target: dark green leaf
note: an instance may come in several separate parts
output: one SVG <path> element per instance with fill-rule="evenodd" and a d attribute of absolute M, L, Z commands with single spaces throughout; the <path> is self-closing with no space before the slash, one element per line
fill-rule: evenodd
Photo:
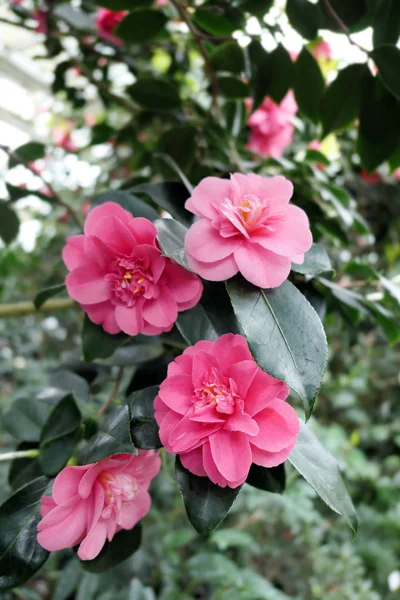
<path fill-rule="evenodd" d="M 91 362 L 97 359 L 104 359 L 113 355 L 116 350 L 130 339 L 130 336 L 123 333 L 115 334 L 109 334 L 105 332 L 102 326 L 94 323 L 85 314 L 82 333 L 82 352 L 85 362 Z"/>
<path fill-rule="evenodd" d="M 321 17 L 319 5 L 312 4 L 307 0 L 287 0 L 286 10 L 289 21 L 293 28 L 303 37 L 310 40 L 314 40 L 317 36 Z"/>
<path fill-rule="evenodd" d="M 178 182 L 167 182 L 165 183 L 145 183 L 134 187 L 132 191 L 138 194 L 142 193 L 147 195 L 159 206 L 170 213 L 174 218 L 186 225 L 190 224 L 190 215 L 184 207 L 184 205 L 189 196 L 189 194 L 185 186 Z"/>
<path fill-rule="evenodd" d="M 15 212 L 10 208 L 8 204 L 3 201 L 0 201 L 0 237 L 6 245 L 11 243 L 15 238 L 18 235 L 20 222 Z"/>
<path fill-rule="evenodd" d="M 217 36 L 229 36 L 236 30 L 240 28 L 240 21 L 233 20 L 226 16 L 210 10 L 202 10 L 201 8 L 195 11 L 193 18 L 193 22 L 200 28 L 210 34 Z"/>
<path fill-rule="evenodd" d="M 58 294 L 62 291 L 66 290 L 66 286 L 65 283 L 52 286 L 41 291 L 35 296 L 34 301 L 35 309 L 39 310 L 44 303 L 49 299 Z"/>
<path fill-rule="evenodd" d="M 250 95 L 250 91 L 249 86 L 240 79 L 233 76 L 225 75 L 227 76 L 220 76 L 217 78 L 218 86 L 220 93 L 228 98 L 245 98 Z"/>
<path fill-rule="evenodd" d="M 355 534 L 357 531 L 358 522 L 356 513 L 341 476 L 339 468 L 335 458 L 324 447 L 320 442 L 309 426 L 302 423 L 296 445 L 289 456 L 289 460 L 293 465 L 310 484 L 321 498 L 325 501 L 330 508 L 336 512 L 342 515 L 346 522 L 351 528 Z"/>
<path fill-rule="evenodd" d="M 15 202 L 20 199 L 29 196 L 35 196 L 47 202 L 52 203 L 53 201 L 53 197 L 44 194 L 36 190 L 30 190 L 24 187 L 16 186 L 12 185 L 7 182 L 6 185 L 7 190 L 11 202 Z"/>
<path fill-rule="evenodd" d="M 143 336 L 140 334 L 131 339 L 121 347 L 117 348 L 111 357 L 101 361 L 101 364 L 121 366 L 132 367 L 156 358 L 163 354 L 164 350 L 160 338 L 149 336 Z"/>
<path fill-rule="evenodd" d="M 303 400 L 307 419 L 311 414 L 315 399 L 318 392 L 327 361 L 327 346 L 325 333 L 320 320 L 313 308 L 302 294 L 288 280 L 279 287 L 271 290 L 264 290 L 252 286 L 239 277 L 227 282 L 227 287 L 236 316 L 243 330 L 254 358 L 263 370 L 280 380 L 285 381 Z"/>
<path fill-rule="evenodd" d="M 205 534 L 209 532 L 217 526 L 225 517 L 239 493 L 241 486 L 233 489 L 228 486 L 224 488 L 213 483 L 206 477 L 200 477 L 193 474 L 183 467 L 178 455 L 176 461 L 176 476 L 178 485 L 183 498 L 188 518 L 191 523 L 198 533 Z"/>
<path fill-rule="evenodd" d="M 130 433 L 130 415 L 128 406 L 124 405 L 115 408 L 101 425 L 99 431 L 82 450 L 79 459 L 79 464 L 88 464 L 116 454 L 123 453 L 138 454 L 133 445 Z"/>
<path fill-rule="evenodd" d="M 29 457 L 24 458 L 19 458 L 15 459 L 11 462 L 8 474 L 8 482 L 12 489 L 16 490 L 43 474 L 39 462 L 37 458 Z M 17 445 L 17 451 L 24 451 L 33 449 L 37 451 L 37 443 L 27 442 L 23 442 Z"/>
<path fill-rule="evenodd" d="M 139 80 L 127 89 L 128 92 L 135 102 L 142 106 L 151 110 L 158 110 L 162 111 L 178 109 L 181 105 L 181 100 L 177 91 L 171 84 L 163 80 L 146 77 Z"/>
<path fill-rule="evenodd" d="M 191 270 L 187 262 L 184 244 L 184 239 L 187 229 L 180 223 L 172 219 L 158 219 L 155 223 L 158 233 L 157 238 L 161 247 L 163 254 L 173 260 L 186 269 Z"/>
<path fill-rule="evenodd" d="M 216 71 L 224 71 L 239 74 L 244 71 L 245 65 L 243 50 L 236 41 L 228 41 L 214 48 L 210 55 L 210 61 Z"/>
<path fill-rule="evenodd" d="M 253 15 L 257 15 L 262 16 L 266 14 L 269 10 L 273 4 L 273 0 L 241 0 L 237 3 L 241 10 L 251 13 Z"/>
<path fill-rule="evenodd" d="M 318 122 L 320 117 L 321 103 L 325 86 L 324 79 L 318 64 L 310 52 L 304 47 L 295 63 L 294 76 L 294 89 L 297 102 L 301 111 L 314 122 Z"/>
<path fill-rule="evenodd" d="M 156 37 L 164 28 L 169 19 L 160 11 L 147 9 L 145 10 L 139 10 L 129 13 L 118 25 L 115 31 L 115 35 L 130 44 L 140 44 Z"/>
<path fill-rule="evenodd" d="M 193 162 L 196 148 L 197 129 L 193 126 L 188 124 L 180 125 L 166 131 L 161 137 L 158 143 L 158 148 L 159 152 L 164 153 L 173 159 L 179 166 L 182 170 L 187 170 Z"/>
<path fill-rule="evenodd" d="M 99 123 L 94 125 L 91 129 L 91 144 L 93 145 L 106 143 L 107 142 L 114 137 L 115 133 L 114 129 L 106 123 Z"/>
<path fill-rule="evenodd" d="M 5 430 L 13 436 L 16 440 L 35 442 L 39 441 L 42 428 L 47 419 L 51 409 L 46 403 L 32 398 L 20 398 L 15 400 L 2 416 L 1 422 Z"/>
<path fill-rule="evenodd" d="M 193 187 L 186 176 L 178 165 L 171 156 L 163 153 L 157 153 L 154 155 L 154 159 L 161 160 L 168 165 L 173 172 L 177 175 L 180 180 L 184 185 L 190 194 L 193 190 Z"/>
<path fill-rule="evenodd" d="M 100 553 L 95 559 L 88 561 L 81 561 L 81 565 L 84 570 L 93 573 L 101 573 L 119 564 L 128 558 L 139 549 L 141 543 L 142 533 L 141 523 L 139 523 L 132 529 L 119 531 L 114 537 L 111 542 L 107 541 Z"/>
<path fill-rule="evenodd" d="M 327 29 L 343 33 L 342 25 L 338 24 L 338 19 L 352 30 L 364 29 L 369 23 L 363 21 L 367 15 L 368 9 L 367 0 L 329 0 L 329 9 L 325 0 L 319 0 L 319 5 L 321 8 L 321 15 L 320 28 Z"/>
<path fill-rule="evenodd" d="M 44 157 L 46 152 L 46 147 L 44 144 L 37 142 L 28 142 L 14 150 L 13 153 L 24 162 L 29 163 Z M 9 167 L 11 168 L 16 165 L 19 164 L 18 160 L 14 160 L 13 158 L 10 158 L 9 163 Z"/>
<path fill-rule="evenodd" d="M 68 393 L 73 394 L 81 406 L 81 409 L 89 400 L 89 393 L 90 389 L 87 380 L 71 370 L 61 368 L 52 372 L 49 377 L 49 384 L 54 388 L 64 391 L 63 397 Z"/>
<path fill-rule="evenodd" d="M 95 0 L 95 3 L 100 6 L 107 8 L 113 11 L 126 10 L 134 10 L 139 7 L 150 6 L 153 4 L 153 0 Z"/>
<path fill-rule="evenodd" d="M 43 565 L 49 554 L 36 541 L 36 528 L 40 519 L 39 510 L 40 501 L 50 481 L 45 477 L 40 477 L 21 488 L 4 502 L 0 507 L 0 590 L 10 589 L 26 581 Z"/>
<path fill-rule="evenodd" d="M 143 217 L 153 221 L 159 217 L 158 213 L 148 204 L 131 193 L 123 191 L 107 191 L 109 192 L 104 192 L 92 198 L 92 205 L 95 206 L 100 205 L 106 202 L 115 202 L 121 206 L 135 217 Z"/>
<path fill-rule="evenodd" d="M 303 275 L 314 276 L 321 273 L 332 271 L 332 266 L 328 255 L 324 247 L 318 244 L 313 244 L 311 248 L 304 256 L 304 261 L 302 265 L 292 264 L 292 270 Z"/>
<path fill-rule="evenodd" d="M 52 595 L 50 600 L 67 600 L 73 596 L 76 589 L 82 576 L 82 572 L 79 560 L 75 556 L 65 564 L 63 566 L 58 578 Z"/>
<path fill-rule="evenodd" d="M 284 492 L 286 479 L 284 464 L 282 464 L 276 467 L 268 468 L 259 466 L 253 463 L 250 469 L 249 474 L 246 480 L 246 483 L 252 486 L 265 491 L 282 494 Z"/>
<path fill-rule="evenodd" d="M 338 74 L 336 78 L 327 89 L 322 99 L 321 118 L 323 126 L 323 137 L 327 136 L 331 132 L 340 130 L 350 125 L 358 116 L 359 106 L 361 98 L 362 88 L 361 83 L 363 78 L 368 70 L 367 65 L 361 64 L 353 64 L 342 69 Z"/>
<path fill-rule="evenodd" d="M 252 66 L 252 83 L 254 102 L 253 110 L 257 108 L 268 94 L 275 102 L 280 103 L 290 88 L 293 84 L 294 76 L 294 65 L 287 51 L 280 45 L 270 54 L 266 53 L 263 48 L 259 48 L 255 45 L 250 45 L 249 54 Z"/>
<path fill-rule="evenodd" d="M 154 418 L 154 399 L 158 392 L 158 386 L 152 386 L 132 393 L 126 400 L 130 408 L 131 416 L 131 436 L 135 447 L 148 450 L 162 447 L 158 432 L 159 428 L 157 423 Z"/>
<path fill-rule="evenodd" d="M 400 80 L 399 76 L 400 70 L 400 49 L 392 45 L 382 45 L 377 47 L 372 51 L 371 55 L 378 69 L 378 73 L 387 89 L 400 101 Z"/>
<path fill-rule="evenodd" d="M 317 163 L 317 165 L 321 164 L 322 165 L 329 166 L 330 162 L 326 155 L 321 152 L 317 150 L 311 149 L 307 149 L 306 151 L 306 155 L 305 157 L 308 162 Z"/>
<path fill-rule="evenodd" d="M 42 430 L 40 441 L 40 449 L 39 460 L 44 474 L 51 476 L 55 475 L 65 466 L 69 459 L 80 438 L 81 428 L 81 414 L 72 394 L 69 394 L 58 403 L 52 411 Z"/>
<path fill-rule="evenodd" d="M 373 39 L 374 47 L 384 44 L 391 43 L 396 45 L 400 35 L 400 3 L 396 0 L 376 0 L 373 18 Z"/>

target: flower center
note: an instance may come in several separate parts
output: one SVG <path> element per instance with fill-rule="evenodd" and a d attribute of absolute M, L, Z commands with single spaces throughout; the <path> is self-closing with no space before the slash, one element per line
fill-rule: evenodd
<path fill-rule="evenodd" d="M 124 504 L 134 501 L 137 489 L 137 483 L 134 477 L 128 474 L 122 473 L 103 472 L 98 480 L 104 489 L 105 497 L 104 508 L 101 515 L 105 518 L 110 518 L 113 512 L 117 514 L 120 512 Z"/>
<path fill-rule="evenodd" d="M 123 259 L 119 258 L 112 264 L 112 272 L 106 275 L 105 279 L 112 282 L 113 302 L 116 304 L 124 304 L 131 308 L 136 301 L 153 287 L 153 278 L 149 270 L 148 260 L 144 259 Z"/>
<path fill-rule="evenodd" d="M 202 408 L 209 405 L 214 405 L 216 410 L 220 413 L 230 414 L 234 413 L 236 402 L 241 401 L 237 393 L 237 387 L 235 382 L 231 379 L 224 377 L 213 367 L 206 375 L 202 386 L 196 389 L 193 396 L 192 401 L 195 408 Z"/>
<path fill-rule="evenodd" d="M 268 217 L 269 209 L 267 199 L 262 199 L 252 193 L 239 199 L 232 200 L 227 198 L 221 203 L 220 208 L 221 213 L 226 220 L 226 225 L 221 227 L 225 231 L 225 235 L 229 236 L 229 230 L 233 227 L 247 237 L 249 232 L 253 231 L 264 225 Z"/>

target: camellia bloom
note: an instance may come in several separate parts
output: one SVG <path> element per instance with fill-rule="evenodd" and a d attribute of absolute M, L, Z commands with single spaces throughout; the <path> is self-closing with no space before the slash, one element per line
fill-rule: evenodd
<path fill-rule="evenodd" d="M 144 218 L 135 218 L 116 203 L 107 202 L 90 211 L 85 222 L 84 235 L 69 237 L 63 251 L 63 260 L 71 272 L 66 278 L 67 289 L 70 296 L 79 303 L 94 323 L 101 324 L 108 333 L 114 334 L 122 331 L 133 336 L 138 334 L 155 335 L 171 329 L 177 317 L 178 312 L 192 307 L 199 301 L 202 291 L 202 284 L 199 278 L 162 255 L 156 240 L 157 230 L 151 222 Z"/>
<path fill-rule="evenodd" d="M 37 25 L 35 29 L 36 33 L 47 33 L 48 26 L 47 22 L 48 16 L 46 9 L 40 8 L 33 13 L 32 14 L 32 18 L 33 18 L 37 21 Z"/>
<path fill-rule="evenodd" d="M 96 25 L 99 35 L 117 45 L 122 44 L 121 40 L 113 35 L 115 30 L 118 25 L 128 13 L 125 11 L 114 11 L 104 8 L 98 10 L 96 17 Z"/>
<path fill-rule="evenodd" d="M 265 157 L 282 158 L 285 148 L 292 142 L 294 129 L 293 122 L 293 118 L 297 111 L 297 105 L 292 90 L 290 90 L 280 104 L 276 104 L 273 100 L 267 97 L 259 108 L 251 114 L 246 124 L 251 128 L 250 138 L 246 148 Z"/>
<path fill-rule="evenodd" d="M 192 269 L 204 278 L 213 281 L 218 281 L 228 279 L 240 271 L 245 278 L 255 285 L 265 288 L 277 287 L 287 278 L 291 268 L 291 262 L 301 264 L 304 259 L 304 253 L 309 250 L 312 244 L 312 237 L 307 216 L 303 210 L 289 203 L 293 190 L 292 182 L 281 176 L 268 178 L 253 174 L 246 175 L 232 174 L 230 180 L 207 177 L 196 187 L 185 205 L 187 209 L 202 218 L 190 227 L 185 238 L 185 245 L 188 261 Z"/>
<path fill-rule="evenodd" d="M 246 480 L 252 463 L 266 467 L 277 466 L 286 460 L 296 442 L 299 429 L 299 421 L 293 408 L 284 401 L 290 391 L 287 385 L 262 371 L 253 359 L 245 339 L 241 335 L 225 334 L 215 342 L 201 341 L 187 349 L 169 365 L 167 378 L 161 385 L 154 403 L 156 419 L 160 427 L 159 432 L 160 438 L 167 452 L 179 454 L 182 464 L 195 475 L 206 476 L 213 482 L 221 486 L 237 487 Z"/>
<path fill-rule="evenodd" d="M 42 518 L 37 527 L 39 544 L 50 552 L 79 545 L 78 556 L 83 560 L 92 560 L 99 554 L 107 539 L 111 541 L 115 534 L 122 529 L 128 530 L 134 527 L 150 510 L 151 500 L 148 489 L 152 480 L 160 470 L 160 457 L 153 451 L 140 451 L 140 455 L 122 454 L 116 455 L 85 466 L 68 466 L 61 471 L 54 481 L 52 496 L 43 496 L 41 503 L 41 514 Z"/>
<path fill-rule="evenodd" d="M 332 49 L 328 42 L 324 40 L 319 40 L 316 44 L 312 49 L 312 53 L 317 60 L 321 58 L 327 59 L 328 60 L 332 60 L 333 58 L 333 54 Z"/>

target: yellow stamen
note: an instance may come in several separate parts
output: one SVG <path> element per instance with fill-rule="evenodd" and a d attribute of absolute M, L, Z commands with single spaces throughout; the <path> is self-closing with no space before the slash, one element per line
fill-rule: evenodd
<path fill-rule="evenodd" d="M 138 280 L 138 284 L 142 284 L 145 280 L 145 278 L 143 277 Z"/>
<path fill-rule="evenodd" d="M 124 275 L 124 279 L 130 279 L 132 278 L 132 274 L 128 272 L 127 271 Z"/>

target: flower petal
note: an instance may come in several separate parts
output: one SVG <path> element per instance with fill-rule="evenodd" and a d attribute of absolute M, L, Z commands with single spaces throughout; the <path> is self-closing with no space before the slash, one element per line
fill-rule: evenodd
<path fill-rule="evenodd" d="M 152 325 L 159 327 L 170 327 L 176 320 L 178 312 L 177 304 L 175 300 L 165 288 L 158 298 L 146 301 L 143 306 L 142 313 L 143 318 Z"/>
<path fill-rule="evenodd" d="M 84 304 L 94 304 L 108 300 L 111 293 L 111 283 L 105 280 L 102 271 L 95 264 L 90 264 L 78 268 L 71 272 L 66 278 L 66 284 L 69 295 L 78 302 Z"/>
<path fill-rule="evenodd" d="M 62 251 L 62 256 L 63 260 L 69 271 L 71 271 L 85 264 L 89 261 L 84 252 L 84 247 L 85 235 L 78 235 L 67 238 L 67 242 Z"/>
<path fill-rule="evenodd" d="M 82 560 L 92 560 L 99 554 L 103 547 L 106 541 L 107 537 L 107 522 L 101 519 L 96 525 L 84 539 L 81 543 L 78 550 L 78 557 Z"/>
<path fill-rule="evenodd" d="M 126 225 L 132 221 L 133 219 L 132 215 L 115 202 L 106 202 L 91 209 L 88 214 L 85 221 L 84 231 L 86 235 L 89 234 L 94 235 L 99 221 L 104 218 L 115 217 L 121 221 Z"/>
<path fill-rule="evenodd" d="M 289 258 L 281 256 L 263 248 L 258 244 L 251 244 L 249 243 L 240 247 L 234 254 L 234 258 L 241 273 L 248 281 L 261 288 L 272 288 L 280 286 L 287 278 L 291 269 L 291 262 Z"/>
<path fill-rule="evenodd" d="M 210 263 L 201 262 L 197 260 L 188 253 L 187 254 L 187 260 L 190 268 L 204 279 L 211 281 L 223 281 L 229 279 L 235 275 L 236 275 L 239 270 L 233 255 L 231 255 L 224 259 Z"/>
<path fill-rule="evenodd" d="M 257 414 L 255 418 L 259 427 L 259 434 L 251 439 L 251 443 L 261 449 L 270 452 L 277 452 L 291 445 L 297 438 L 299 430 L 299 421 L 295 410 L 287 402 L 276 399 L 269 404 L 267 408 Z"/>
<path fill-rule="evenodd" d="M 241 245 L 243 240 L 239 235 L 225 238 L 221 236 L 219 232 L 212 226 L 208 220 L 204 219 L 200 219 L 190 227 L 185 236 L 185 248 L 187 253 L 198 261 L 209 263 L 213 263 L 228 257 Z"/>
<path fill-rule="evenodd" d="M 163 402 L 170 408 L 179 414 L 185 415 L 187 412 L 193 405 L 191 401 L 194 391 L 191 375 L 177 375 L 167 377 L 160 386 L 159 395 Z"/>
<path fill-rule="evenodd" d="M 180 454 L 180 459 L 183 466 L 192 473 L 198 476 L 208 476 L 203 465 L 203 445 L 194 450 Z"/>
<path fill-rule="evenodd" d="M 189 211 L 199 216 L 213 219 L 218 213 L 218 207 L 229 195 L 231 185 L 229 180 L 212 177 L 206 177 L 195 187 L 190 198 L 185 202 L 185 208 Z"/>
<path fill-rule="evenodd" d="M 125 333 L 132 336 L 136 336 L 141 330 L 143 325 L 142 310 L 143 301 L 138 301 L 135 305 L 130 308 L 124 305 L 117 305 L 115 308 L 115 315 L 116 321 L 121 330 Z"/>
<path fill-rule="evenodd" d="M 238 432 L 232 432 L 221 429 L 209 437 L 211 453 L 217 468 L 221 475 L 226 478 L 228 482 L 244 482 L 248 475 L 252 461 L 252 457 L 249 443 L 245 434 Z"/>

